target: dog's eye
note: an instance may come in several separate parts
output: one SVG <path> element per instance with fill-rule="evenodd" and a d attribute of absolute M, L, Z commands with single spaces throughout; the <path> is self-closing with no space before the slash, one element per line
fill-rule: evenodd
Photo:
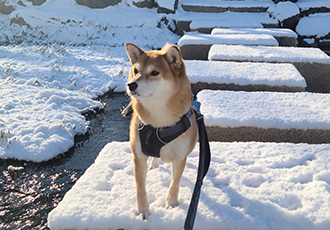
<path fill-rule="evenodd" d="M 152 71 L 151 74 L 152 76 L 156 76 L 160 73 L 157 71 Z"/>
<path fill-rule="evenodd" d="M 139 71 L 135 68 L 134 70 L 134 74 L 138 74 Z"/>

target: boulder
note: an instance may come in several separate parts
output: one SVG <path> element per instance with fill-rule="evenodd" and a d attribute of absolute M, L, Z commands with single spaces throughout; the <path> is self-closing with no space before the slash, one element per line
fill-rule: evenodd
<path fill-rule="evenodd" d="M 32 2 L 33 5 L 39 6 L 43 4 L 43 3 L 47 1 L 45 0 L 28 0 L 26 1 Z"/>
<path fill-rule="evenodd" d="M 137 1 L 133 1 L 133 5 L 137 6 L 135 7 L 144 8 L 153 8 L 157 7 L 157 3 L 153 0 L 135 0 Z"/>
<path fill-rule="evenodd" d="M 298 24 L 300 12 L 299 7 L 295 4 L 291 2 L 279 2 L 279 3 L 272 6 L 267 10 L 268 15 L 271 17 L 278 20 L 280 22 L 281 26 L 281 27 L 288 28 L 295 30 L 296 25 Z"/>
<path fill-rule="evenodd" d="M 105 8 L 109 6 L 113 6 L 116 5 L 122 1 L 120 0 L 101 0 L 103 1 L 97 0 L 99 1 L 91 0 L 76 0 L 76 1 L 78 4 L 86 6 L 92 8 Z"/>
<path fill-rule="evenodd" d="M 15 9 L 12 5 L 8 5 L 4 4 L 7 2 L 5 1 L 0 1 L 0 13 L 8 15 L 14 11 Z"/>
<path fill-rule="evenodd" d="M 290 1 L 295 3 L 296 2 L 299 0 L 273 0 L 273 2 L 277 4 L 277 3 L 282 2 Z"/>

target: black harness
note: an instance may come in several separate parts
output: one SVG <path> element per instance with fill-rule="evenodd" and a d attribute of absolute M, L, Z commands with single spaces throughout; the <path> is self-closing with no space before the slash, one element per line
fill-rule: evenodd
<path fill-rule="evenodd" d="M 194 110 L 190 109 L 187 114 L 182 116 L 179 122 L 172 126 L 168 127 L 160 127 L 156 128 L 151 125 L 146 125 L 140 122 L 139 129 L 139 133 L 142 151 L 145 155 L 153 157 L 160 157 L 160 149 L 166 144 L 172 141 L 188 130 L 191 126 L 190 118 Z"/>

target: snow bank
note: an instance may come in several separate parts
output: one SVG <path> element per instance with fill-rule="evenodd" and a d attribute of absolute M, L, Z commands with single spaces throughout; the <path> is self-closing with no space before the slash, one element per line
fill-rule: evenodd
<path fill-rule="evenodd" d="M 297 25 L 296 29 L 297 33 L 303 36 L 311 37 L 311 36 L 319 38 L 327 35 L 330 34 L 330 23 L 324 23 L 326 22 L 330 22 L 330 13 L 321 13 L 319 14 L 314 14 L 307 17 L 304 17 L 300 19 Z"/>
<path fill-rule="evenodd" d="M 215 143 L 211 143 L 212 160 L 209 171 L 204 181 L 194 229 L 245 229 L 249 230 L 262 229 L 278 229 L 325 230 L 330 228 L 330 190 L 329 157 L 330 145 L 285 144 L 263 143 Z M 159 168 L 148 171 L 147 180 L 147 187 L 148 199 L 152 213 L 147 221 L 143 221 L 141 217 L 134 214 L 136 206 L 132 154 L 129 147 L 129 143 L 112 142 L 105 146 L 94 163 L 77 182 L 55 209 L 50 212 L 48 218 L 48 225 L 52 230 L 63 229 L 182 229 L 197 173 L 198 157 L 198 145 L 188 158 L 186 168 L 180 183 L 179 206 L 171 210 L 165 209 L 165 201 L 171 176 L 170 165 L 161 163 Z"/>
<path fill-rule="evenodd" d="M 85 110 L 89 110 L 104 107 L 98 102 L 92 100 L 83 94 L 66 90 L 54 89 L 31 86 L 27 84 L 1 83 L 0 100 L 0 128 L 1 132 L 0 153 L 0 158 L 14 158 L 20 160 L 32 161 L 39 162 L 48 160 L 60 154 L 65 152 L 74 145 L 74 136 L 77 134 L 85 134 L 89 123 L 81 113 Z"/>
<path fill-rule="evenodd" d="M 13 158 L 38 162 L 48 160 L 66 151 L 73 146 L 74 136 L 79 133 L 85 133 L 88 123 L 80 112 L 96 107 L 102 106 L 99 102 L 90 100 L 112 90 L 119 92 L 124 92 L 130 64 L 124 46 L 124 42 L 132 42 L 148 50 L 164 46 L 167 42 L 175 44 L 180 37 L 167 30 L 156 27 L 162 16 L 156 13 L 156 9 L 141 9 L 134 6 L 130 0 L 124 0 L 116 6 L 99 9 L 92 9 L 78 4 L 73 0 L 48 0 L 39 6 L 34 6 L 31 1 L 18 1 L 10 0 L 5 3 L 13 6 L 17 9 L 8 15 L 0 14 L 0 43 L 7 46 L 0 46 L 0 97 L 2 98 L 0 106 L 0 131 L 5 133 L 0 144 L 0 158 Z"/>
<path fill-rule="evenodd" d="M 202 61 L 190 61 L 186 60 L 185 62 L 187 75 L 191 83 L 204 82 L 210 83 L 225 84 L 248 85 L 254 85 L 263 84 L 271 86 L 280 86 L 301 87 L 305 88 L 307 86 L 305 80 L 292 64 L 281 64 L 259 63 L 250 63 L 244 62 L 240 63 L 234 62 L 224 62 Z"/>
<path fill-rule="evenodd" d="M 208 126 L 231 127 L 240 127 L 245 126 L 250 127 L 265 128 L 290 129 L 292 128 L 305 130 L 310 129 L 330 130 L 330 94 L 298 93 L 284 93 L 262 92 L 244 92 L 222 91 L 215 91 L 205 90 L 198 93 L 198 99 L 201 104 L 201 112 L 205 118 L 205 124 Z"/>
<path fill-rule="evenodd" d="M 290 47 L 276 47 L 254 46 L 230 45 L 213 45 L 209 52 L 209 60 L 244 60 L 258 61 L 291 62 L 298 62 L 321 63 L 330 64 L 330 58 L 328 55 L 318 48 L 312 48 Z"/>
<path fill-rule="evenodd" d="M 126 42 L 132 42 L 136 43 L 140 46 L 151 48 L 151 47 L 160 48 L 168 41 L 170 43 L 176 43 L 179 37 L 168 30 L 157 28 L 157 24 L 163 15 L 157 14 L 156 9 L 143 9 L 135 7 L 130 0 L 123 0 L 118 5 L 108 7 L 104 9 L 92 9 L 88 7 L 77 4 L 74 0 L 66 1 L 68 0 L 48 0 L 40 6 L 33 6 L 31 2 L 25 1 L 27 7 L 23 7 L 12 0 L 10 1 L 18 8 L 9 15 L 4 15 L 0 14 L 0 43 L 31 42 L 35 44 L 64 43 L 74 42 L 76 44 L 87 44 L 115 46 L 122 46 Z M 165 42 L 164 37 L 167 37 Z"/>
<path fill-rule="evenodd" d="M 6 46 L 0 46 L 0 73 L 7 73 L 0 77 L 0 81 L 6 81 L 7 77 L 11 75 L 11 80 L 27 83 L 29 85 L 38 85 L 44 87 L 66 89 L 83 92 L 93 98 L 97 97 L 112 89 L 118 92 L 124 92 L 126 80 L 130 66 L 124 47 L 115 48 L 103 46 L 76 47 L 72 46 L 48 45 L 23 45 L 16 46 L 12 45 Z M 9 69 L 11 74 L 8 73 Z"/>
<path fill-rule="evenodd" d="M 178 46 L 191 45 L 204 45 L 223 44 L 240 45 L 238 44 L 251 45 L 257 45 L 274 46 L 278 46 L 278 42 L 277 41 L 273 36 L 266 34 L 256 34 L 258 35 L 252 34 L 221 34 L 213 35 L 205 34 L 194 33 L 190 34 L 187 34 L 182 37 L 178 42 Z"/>

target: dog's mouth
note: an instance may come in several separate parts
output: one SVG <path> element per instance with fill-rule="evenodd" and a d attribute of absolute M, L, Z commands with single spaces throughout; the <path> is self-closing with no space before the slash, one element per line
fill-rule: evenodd
<path fill-rule="evenodd" d="M 139 93 L 135 91 L 131 91 L 129 90 L 128 92 L 129 96 L 139 99 L 137 98 L 148 98 L 153 96 L 153 94 L 151 93 L 147 95 L 142 95 Z"/>
<path fill-rule="evenodd" d="M 129 95 L 133 97 L 141 97 L 141 95 L 135 91 L 129 91 Z"/>

